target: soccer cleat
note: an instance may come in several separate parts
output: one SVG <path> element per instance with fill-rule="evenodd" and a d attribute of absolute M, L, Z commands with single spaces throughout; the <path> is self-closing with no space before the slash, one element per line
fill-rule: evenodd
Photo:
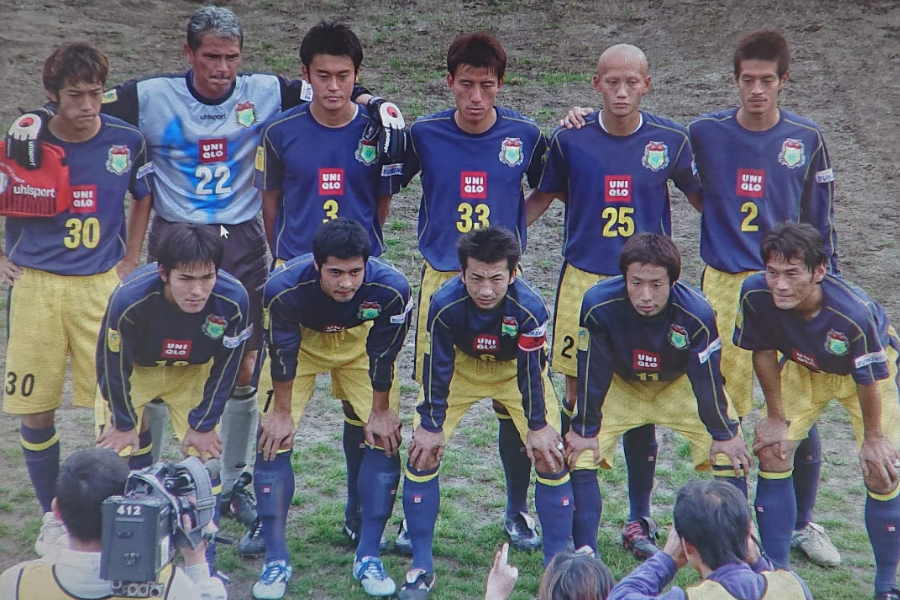
<path fill-rule="evenodd" d="M 804 529 L 792 532 L 791 547 L 799 549 L 808 557 L 811 562 L 823 567 L 835 567 L 841 564 L 841 556 L 823 527 L 810 521 Z"/>
<path fill-rule="evenodd" d="M 887 592 L 883 592 L 874 596 L 874 600 L 900 600 L 900 589 L 894 588 Z"/>
<path fill-rule="evenodd" d="M 658 537 L 658 527 L 655 521 L 649 517 L 641 517 L 640 520 L 628 522 L 625 526 L 622 532 L 622 540 L 624 548 L 632 553 L 635 558 L 642 561 L 650 557 L 658 551 L 656 544 Z"/>
<path fill-rule="evenodd" d="M 355 549 L 358 544 L 361 524 L 358 519 L 345 519 L 342 530 L 345 536 Z M 379 552 L 385 552 L 388 546 L 388 542 L 383 532 L 379 545 Z"/>
<path fill-rule="evenodd" d="M 248 527 L 253 527 L 257 517 L 257 506 L 255 497 L 252 491 L 252 486 L 248 487 L 252 481 L 252 475 L 244 470 L 235 482 L 231 490 L 225 491 L 219 495 L 220 509 L 220 516 L 234 519 Z"/>
<path fill-rule="evenodd" d="M 405 580 L 398 594 L 398 600 L 426 600 L 430 594 L 436 582 L 436 578 L 433 573 L 429 573 L 421 569 L 412 569 L 406 573 Z"/>
<path fill-rule="evenodd" d="M 395 583 L 388 575 L 380 558 L 371 556 L 367 556 L 355 561 L 353 565 L 353 575 L 361 584 L 364 590 L 368 595 L 377 597 L 392 596 L 396 591 L 396 587 Z"/>
<path fill-rule="evenodd" d="M 260 578 L 252 587 L 252 595 L 257 600 L 279 600 L 284 597 L 286 590 L 287 584 L 292 574 L 292 567 L 284 560 L 272 560 L 264 564 Z"/>
<path fill-rule="evenodd" d="M 506 517 L 504 525 L 506 533 L 509 537 L 511 545 L 515 548 L 524 551 L 532 551 L 540 548 L 542 543 L 542 539 L 536 528 L 536 524 L 533 518 L 525 512 L 521 512 L 511 518 Z"/>
<path fill-rule="evenodd" d="M 401 524 L 398 530 L 397 536 L 394 543 L 394 550 L 398 553 L 411 556 L 412 554 L 412 545 L 411 540 L 408 535 L 406 519 L 404 519 Z"/>
<path fill-rule="evenodd" d="M 243 558 L 255 558 L 265 554 L 265 544 L 262 532 L 261 520 L 257 519 L 253 526 L 248 529 L 241 538 L 238 544 L 237 553 Z"/>
<path fill-rule="evenodd" d="M 49 561 L 54 561 L 60 549 L 68 548 L 68 535 L 64 525 L 52 512 L 43 513 L 40 531 L 34 545 L 35 552 L 41 557 Z"/>

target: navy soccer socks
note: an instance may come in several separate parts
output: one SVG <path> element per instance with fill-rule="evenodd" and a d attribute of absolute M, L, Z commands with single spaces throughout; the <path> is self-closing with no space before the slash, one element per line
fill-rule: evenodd
<path fill-rule="evenodd" d="M 865 523 L 875 558 L 875 595 L 891 591 L 895 586 L 896 574 L 900 557 L 900 494 L 900 486 L 895 491 L 884 496 L 868 492 L 865 507 Z"/>
<path fill-rule="evenodd" d="M 575 549 L 586 545 L 596 552 L 598 530 L 602 511 L 602 499 L 597 478 L 597 472 L 593 469 L 576 469 L 571 472 L 571 481 L 575 504 L 572 530 Z"/>
<path fill-rule="evenodd" d="M 345 508 L 345 521 L 355 522 L 359 520 L 360 507 L 358 491 L 358 477 L 364 454 L 364 428 L 344 421 L 343 443 L 347 472 L 347 502 Z"/>
<path fill-rule="evenodd" d="M 502 418 L 498 415 L 499 428 L 498 435 L 498 447 L 505 474 L 507 498 L 506 515 L 509 519 L 522 512 L 528 512 L 527 495 L 530 483 L 532 463 L 528 456 L 514 423 L 510 417 Z"/>
<path fill-rule="evenodd" d="M 356 552 L 357 560 L 367 556 L 379 556 L 379 545 L 385 525 L 392 512 L 400 476 L 400 461 L 399 454 L 389 457 L 380 449 L 365 447 L 358 483 L 358 492 L 361 510 L 361 520 L 360 535 Z"/>
<path fill-rule="evenodd" d="M 407 464 L 407 472 L 404 482 L 403 503 L 404 513 L 407 524 L 407 531 L 411 541 L 413 550 L 412 568 L 422 569 L 430 573 L 434 571 L 432 553 L 433 535 L 440 502 L 440 494 L 438 472 L 437 468 L 425 471 L 418 471 Z"/>
<path fill-rule="evenodd" d="M 790 545 L 797 509 L 791 472 L 777 473 L 760 471 L 757 483 L 757 494 L 755 504 L 756 516 L 762 544 L 766 554 L 778 568 L 790 569 Z"/>
<path fill-rule="evenodd" d="M 636 521 L 643 517 L 650 517 L 651 494 L 653 487 L 658 446 L 655 434 L 655 425 L 649 424 L 629 430 L 623 435 L 622 439 L 628 475 L 627 480 L 629 500 L 629 521 Z"/>
<path fill-rule="evenodd" d="M 265 461 L 259 452 L 256 457 L 253 482 L 257 501 L 257 513 L 261 521 L 262 533 L 266 549 L 266 561 L 277 560 L 289 560 L 286 538 L 286 522 L 288 511 L 294 494 L 295 480 L 291 464 L 292 451 L 279 452 L 272 461 Z"/>
<path fill-rule="evenodd" d="M 794 470 L 793 474 L 797 511 L 795 530 L 802 530 L 812 519 L 812 514 L 816 500 L 821 468 L 821 443 L 817 427 L 813 425 L 806 438 L 797 447 L 794 458 Z"/>
<path fill-rule="evenodd" d="M 20 427 L 20 440 L 26 465 L 37 498 L 44 513 L 51 511 L 51 502 L 55 494 L 55 488 L 59 470 L 60 458 L 60 448 L 59 437 L 54 426 L 40 429 L 33 429 L 22 423 Z"/>
<path fill-rule="evenodd" d="M 556 474 L 537 473 L 537 480 L 535 494 L 535 503 L 543 534 L 543 543 L 544 563 L 545 567 L 555 555 L 565 550 L 571 535 L 573 525 L 574 503 L 572 484 L 568 470 L 564 469 Z"/>

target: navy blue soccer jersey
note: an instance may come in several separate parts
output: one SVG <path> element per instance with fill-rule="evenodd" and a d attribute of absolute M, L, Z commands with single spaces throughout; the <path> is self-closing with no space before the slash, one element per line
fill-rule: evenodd
<path fill-rule="evenodd" d="M 618 273 L 618 257 L 625 242 L 636 233 L 649 232 L 671 235 L 671 217 L 668 180 L 672 180 L 684 194 L 697 193 L 700 187 L 693 170 L 693 156 L 685 128 L 674 122 L 646 112 L 641 112 L 642 122 L 636 131 L 626 136 L 611 135 L 602 128 L 599 111 L 586 116 L 586 125 L 580 129 L 558 128 L 552 136 L 547 160 L 539 187 L 541 192 L 566 194 L 564 259 L 581 270 L 598 274 L 613 275 Z"/>
<path fill-rule="evenodd" d="M 723 379 L 720 371 L 721 345 L 712 308 L 700 292 L 678 281 L 672 286 L 667 306 L 657 315 L 645 317 L 635 311 L 628 297 L 625 278 L 619 276 L 596 283 L 584 296 L 581 311 L 581 330 L 579 334 L 577 415 L 572 419 L 572 429 L 581 436 L 595 436 L 600 428 L 603 404 L 614 374 L 627 380 L 650 381 L 671 381 L 687 374 L 696 398 L 696 410 L 714 440 L 729 440 L 737 430 L 737 423 L 727 416 L 728 401 L 723 390 Z M 685 403 L 685 410 L 695 410 L 694 406 Z"/>
<path fill-rule="evenodd" d="M 506 296 L 497 307 L 487 310 L 480 309 L 470 297 L 462 280 L 457 276 L 446 282 L 432 297 L 428 315 L 428 342 L 423 363 L 423 382 L 424 400 L 417 408 L 421 418 L 421 425 L 431 432 L 441 431 L 446 413 L 450 384 L 454 373 L 455 355 L 457 351 L 482 360 L 491 361 L 517 361 L 517 383 L 522 396 L 523 407 L 530 429 L 539 429 L 546 425 L 545 412 L 545 392 L 542 374 L 547 362 L 546 349 L 546 331 L 549 314 L 542 297 L 518 276 L 510 286 Z"/>
<path fill-rule="evenodd" d="M 75 143 L 62 141 L 46 131 L 44 139 L 64 149 L 70 174 L 73 202 L 69 210 L 52 217 L 30 218 L 6 218 L 5 252 L 15 264 L 63 275 L 89 275 L 109 271 L 124 255 L 126 244 L 126 229 L 123 202 L 128 191 L 138 200 L 150 194 L 146 174 L 147 151 L 144 138 L 136 128 L 114 117 L 101 114 L 101 128 L 91 140 Z"/>
<path fill-rule="evenodd" d="M 836 232 L 833 223 L 833 205 L 834 175 L 822 133 L 814 122 L 782 109 L 778 123 L 767 131 L 749 131 L 739 124 L 736 117 L 737 109 L 733 108 L 702 116 L 689 125 L 689 132 L 702 185 L 703 209 L 701 224 L 701 256 L 707 264 L 718 270 L 731 273 L 759 270 L 764 267 L 759 252 L 761 239 L 780 222 L 807 222 L 816 228 L 824 239 L 831 270 L 837 272 Z"/>
<path fill-rule="evenodd" d="M 131 399 L 130 379 L 134 366 L 178 368 L 185 365 L 213 363 L 201 397 L 188 416 L 189 427 L 200 432 L 208 432 L 216 426 L 233 387 L 241 360 L 245 341 L 250 336 L 252 326 L 248 321 L 249 302 L 247 292 L 239 281 L 224 271 L 219 270 L 214 288 L 203 310 L 194 314 L 185 313 L 164 297 L 164 286 L 157 263 L 151 263 L 134 271 L 116 289 L 110 297 L 99 336 L 96 361 L 98 381 L 103 396 L 110 406 L 114 425 L 119 430 L 125 431 L 133 428 L 138 421 Z"/>
<path fill-rule="evenodd" d="M 884 309 L 860 289 L 837 276 L 826 275 L 820 284 L 823 297 L 821 311 L 810 320 L 801 319 L 793 311 L 777 309 L 767 286 L 764 273 L 756 273 L 746 278 L 742 285 L 739 310 L 734 333 L 734 343 L 741 348 L 758 351 L 777 350 L 787 358 L 804 366 L 812 371 L 852 376 L 856 383 L 866 385 L 889 377 L 886 349 L 890 345 L 900 350 L 900 344 L 892 332 Z"/>
<path fill-rule="evenodd" d="M 418 220 L 419 249 L 428 263 L 438 271 L 459 271 L 456 243 L 461 234 L 490 225 L 504 227 L 515 234 L 524 252 L 526 244 L 526 226 L 524 204 L 523 179 L 527 178 L 529 185 L 535 187 L 539 178 L 546 147 L 545 139 L 534 121 L 510 109 L 495 107 L 497 118 L 491 129 L 479 134 L 470 134 L 459 128 L 454 119 L 454 108 L 417 119 L 410 128 L 411 148 L 404 170 L 404 186 L 420 171 L 423 190 Z"/>
<path fill-rule="evenodd" d="M 372 326 L 367 336 L 366 351 L 369 358 L 369 374 L 374 391 L 388 391 L 392 385 L 394 361 L 404 342 L 409 325 L 411 308 L 409 284 L 403 274 L 388 263 L 376 258 L 369 258 L 366 264 L 363 284 L 349 302 L 337 302 L 322 291 L 312 254 L 305 254 L 288 261 L 271 272 L 264 289 L 264 300 L 269 322 L 267 335 L 271 356 L 271 373 L 273 381 L 289 381 L 295 377 L 302 336 L 301 327 L 327 333 L 335 333 L 371 322 Z"/>
<path fill-rule="evenodd" d="M 384 247 L 377 210 L 379 198 L 390 196 L 400 189 L 400 172 L 393 173 L 393 166 L 384 171 L 379 163 L 375 140 L 363 141 L 362 134 L 371 121 L 368 114 L 358 107 L 354 118 L 344 127 L 327 127 L 317 122 L 306 104 L 277 115 L 264 127 L 257 154 L 255 183 L 260 190 L 281 190 L 281 199 L 276 218 L 273 246 L 274 257 L 287 260 L 312 251 L 312 239 L 319 224 L 338 217 L 349 218 L 361 224 L 369 232 L 373 256 L 381 255 Z"/>

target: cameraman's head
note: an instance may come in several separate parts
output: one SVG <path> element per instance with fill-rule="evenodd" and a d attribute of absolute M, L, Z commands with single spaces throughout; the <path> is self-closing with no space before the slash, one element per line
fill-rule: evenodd
<path fill-rule="evenodd" d="M 56 495 L 53 501 L 53 509 L 59 519 L 63 522 L 72 541 L 83 545 L 95 546 L 99 550 L 102 532 L 101 515 L 101 504 L 106 498 L 123 493 L 129 472 L 127 462 L 110 449 L 92 448 L 74 452 L 61 466 L 56 486 Z"/>
<path fill-rule="evenodd" d="M 724 565 L 744 561 L 747 553 L 747 541 L 750 528 L 750 516 L 746 500 L 733 484 L 715 480 L 696 480 L 688 483 L 679 490 L 673 512 L 674 527 L 683 544 L 689 564 L 698 570 L 701 562 L 711 571 Z"/>

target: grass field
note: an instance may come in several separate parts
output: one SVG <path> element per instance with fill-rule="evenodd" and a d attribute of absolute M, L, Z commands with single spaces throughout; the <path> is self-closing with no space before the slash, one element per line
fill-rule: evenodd
<path fill-rule="evenodd" d="M 898 98 L 897 47 L 900 11 L 895 2 L 773 1 L 749 5 L 733 1 L 610 0 L 606 2 L 470 0 L 461 3 L 391 0 L 374 6 L 334 1 L 299 2 L 245 1 L 226 2 L 245 20 L 244 68 L 297 76 L 296 46 L 305 31 L 321 17 L 337 17 L 350 23 L 362 39 L 366 54 L 361 81 L 384 96 L 397 100 L 408 119 L 448 107 L 452 101 L 443 79 L 446 47 L 457 32 L 486 28 L 497 33 L 510 54 L 506 83 L 497 102 L 533 116 L 548 134 L 568 105 L 599 103 L 588 82 L 598 52 L 611 43 L 626 41 L 643 45 L 651 60 L 655 90 L 644 100 L 648 109 L 682 121 L 737 101 L 730 79 L 730 52 L 739 33 L 764 26 L 781 28 L 794 46 L 794 74 L 784 102 L 822 124 L 839 174 L 837 220 L 846 275 L 870 291 L 900 320 L 900 264 L 895 227 L 900 183 L 891 154 L 881 149 L 900 138 L 900 118 L 892 104 L 865 90 L 876 89 L 886 98 Z M 111 84 L 145 73 L 179 71 L 183 24 L 199 2 L 49 0 L 34 8 L 13 0 L 0 0 L 0 12 L 11 24 L 0 35 L 0 71 L 10 83 L 0 94 L 0 121 L 8 122 L 17 107 L 27 108 L 42 98 L 39 82 L 40 64 L 55 44 L 68 39 L 91 38 L 112 56 Z M 287 597 L 326 599 L 365 598 L 350 575 L 353 553 L 340 532 L 345 491 L 340 411 L 324 380 L 298 431 L 294 461 L 297 484 L 289 526 L 294 575 Z M 483 401 L 466 417 L 449 445 L 441 472 L 442 504 L 436 534 L 437 600 L 480 597 L 494 550 L 504 539 L 501 522 L 505 498 L 503 477 L 496 451 L 497 427 L 488 403 Z M 864 496 L 852 439 L 843 411 L 832 407 L 821 424 L 826 456 L 815 520 L 826 526 L 845 559 L 840 569 L 820 569 L 794 554 L 795 565 L 818 599 L 862 599 L 871 597 L 872 557 L 862 520 Z M 40 516 L 22 463 L 17 420 L 2 414 L 0 426 L 0 569 L 31 556 Z M 618 538 L 627 513 L 624 467 L 620 459 L 614 469 L 600 474 L 604 504 L 600 552 L 618 578 L 637 564 L 622 551 Z M 531 230 L 525 274 L 552 302 L 560 260 L 562 208 L 557 202 Z M 385 232 L 389 258 L 417 284 L 419 263 L 415 234 L 420 189 L 417 181 L 397 195 Z M 685 441 L 662 433 L 653 516 L 667 526 L 676 489 L 693 477 Z M 673 196 L 674 237 L 686 256 L 685 281 L 697 285 L 701 267 L 697 252 L 699 220 L 677 192 Z M 221 567 L 233 576 L 230 598 L 247 598 L 261 562 L 240 560 L 231 547 L 220 550 Z M 90 443 L 90 414 L 67 408 L 59 412 L 65 454 Z M 515 599 L 533 598 L 541 571 L 541 556 L 511 551 L 510 561 L 521 569 Z M 413 335 L 412 331 L 400 359 L 403 428 L 408 441 L 417 388 L 409 377 Z M 407 558 L 389 553 L 384 561 L 397 581 L 409 565 Z M 400 520 L 399 501 L 388 530 L 391 539 Z M 685 569 L 675 581 L 681 585 L 697 578 Z M 242 532 L 231 522 L 225 530 L 235 538 Z M 834 23 L 826 15 L 840 11 L 843 20 Z"/>

